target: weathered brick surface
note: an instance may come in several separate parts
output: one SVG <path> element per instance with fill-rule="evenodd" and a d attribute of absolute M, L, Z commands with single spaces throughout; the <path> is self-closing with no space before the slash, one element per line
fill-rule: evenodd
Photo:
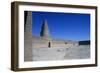
<path fill-rule="evenodd" d="M 26 25 L 25 23 L 26 27 L 25 25 L 24 36 L 24 60 L 27 61 L 32 61 L 32 12 L 30 11 L 29 10 L 27 14 Z"/>

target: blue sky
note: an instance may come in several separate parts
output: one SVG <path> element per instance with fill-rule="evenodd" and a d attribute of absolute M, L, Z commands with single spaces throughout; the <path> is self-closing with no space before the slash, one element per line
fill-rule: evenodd
<path fill-rule="evenodd" d="M 76 41 L 81 40 L 90 40 L 90 14 L 86 14 L 72 13 L 60 13 L 56 12 L 58 13 L 52 12 L 34 12 L 33 10 L 32 15 L 32 34 L 36 36 L 40 36 L 40 32 L 43 21 L 43 20 L 47 20 L 50 33 L 50 36 L 53 38 L 58 39 L 73 40 L 78 40 Z"/>

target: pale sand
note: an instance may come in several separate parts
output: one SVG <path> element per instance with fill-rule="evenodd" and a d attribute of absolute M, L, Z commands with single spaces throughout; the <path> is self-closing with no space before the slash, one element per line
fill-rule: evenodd
<path fill-rule="evenodd" d="M 90 58 L 90 45 L 83 45 L 79 46 L 75 46 L 67 48 L 65 47 L 61 47 L 47 48 L 41 48 L 33 49 L 33 61 L 41 61 L 54 60 L 62 60 L 66 59 L 64 60 L 71 59 L 85 59 Z"/>

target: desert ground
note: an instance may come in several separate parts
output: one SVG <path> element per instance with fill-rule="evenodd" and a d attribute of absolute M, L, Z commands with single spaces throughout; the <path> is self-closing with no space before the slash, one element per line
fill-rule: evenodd
<path fill-rule="evenodd" d="M 58 47 L 44 48 L 35 48 L 37 49 L 33 48 L 33 55 L 31 56 L 33 56 L 32 60 L 33 58 L 33 61 L 44 61 L 57 60 L 61 60 L 74 59 L 85 59 L 90 58 L 90 45 L 78 45 L 80 46 L 66 47 L 68 48 L 64 47 Z"/>

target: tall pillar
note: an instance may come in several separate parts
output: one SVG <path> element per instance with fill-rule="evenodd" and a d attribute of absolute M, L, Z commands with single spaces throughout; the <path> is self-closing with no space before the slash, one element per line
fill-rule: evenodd
<path fill-rule="evenodd" d="M 27 14 L 25 16 L 25 20 L 27 20 L 23 23 L 25 24 L 24 27 L 24 61 L 32 61 L 32 12 L 31 11 L 28 11 L 24 14 Z"/>
<path fill-rule="evenodd" d="M 40 36 L 46 38 L 50 38 L 49 29 L 48 28 L 48 24 L 46 20 L 44 20 L 41 28 Z"/>

